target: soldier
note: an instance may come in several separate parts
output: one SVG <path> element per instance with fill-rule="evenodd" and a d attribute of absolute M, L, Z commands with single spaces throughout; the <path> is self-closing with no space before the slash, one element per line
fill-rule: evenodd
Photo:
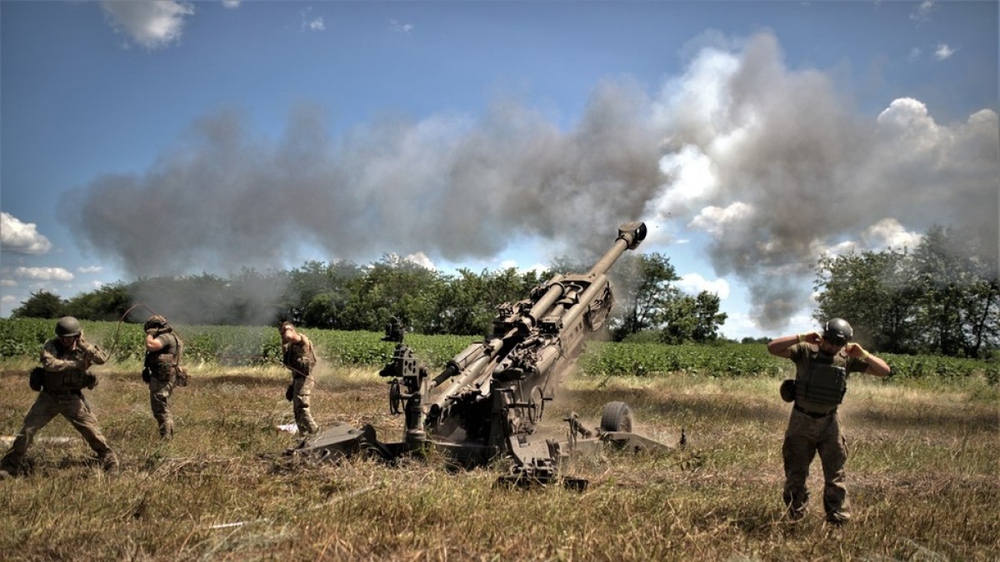
<path fill-rule="evenodd" d="M 22 460 L 35 435 L 59 413 L 66 418 L 83 437 L 98 456 L 105 470 L 109 472 L 117 471 L 120 462 L 99 429 L 97 419 L 82 393 L 83 388 L 93 389 L 97 384 L 96 376 L 86 372 L 92 364 L 104 364 L 108 358 L 107 353 L 98 346 L 89 343 L 84 340 L 80 322 L 74 317 L 67 316 L 58 320 L 55 327 L 56 337 L 45 342 L 40 357 L 42 367 L 33 372 L 29 382 L 34 390 L 39 391 L 38 397 L 25 417 L 24 422 L 11 447 L 0 462 L 0 472 L 14 475 L 23 471 Z"/>
<path fill-rule="evenodd" d="M 890 375 L 890 368 L 886 362 L 865 350 L 857 343 L 849 343 L 854 331 L 846 320 L 834 317 L 824 324 L 823 331 L 781 337 L 768 342 L 768 350 L 772 355 L 792 359 L 796 366 L 796 378 L 782 383 L 781 396 L 787 402 L 794 402 L 782 449 L 786 479 L 782 495 L 791 521 L 797 521 L 805 515 L 808 496 L 806 485 L 810 464 L 818 451 L 825 479 L 823 502 L 827 521 L 838 525 L 849 521 L 850 513 L 846 498 L 845 468 L 848 452 L 837 411 L 845 392 L 848 373 L 859 372 L 884 377 Z"/>
<path fill-rule="evenodd" d="M 170 440 L 173 435 L 173 419 L 169 404 L 169 399 L 175 387 L 187 385 L 187 374 L 180 365 L 183 351 L 183 343 L 163 316 L 155 315 L 148 319 L 144 325 L 146 333 L 145 346 L 146 351 L 142 379 L 149 385 L 151 410 L 158 423 L 160 438 Z"/>
<path fill-rule="evenodd" d="M 306 434 L 316 433 L 319 429 L 310 412 L 310 398 L 314 384 L 312 369 L 316 363 L 316 359 L 311 341 L 303 334 L 298 333 L 292 323 L 287 321 L 280 324 L 279 331 L 282 339 L 283 365 L 291 370 L 292 382 L 286 390 L 286 399 L 293 402 L 293 412 L 299 432 Z"/>

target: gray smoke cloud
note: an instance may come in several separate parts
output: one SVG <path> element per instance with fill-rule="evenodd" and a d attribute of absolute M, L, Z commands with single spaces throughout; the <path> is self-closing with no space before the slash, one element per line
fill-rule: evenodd
<path fill-rule="evenodd" d="M 921 232 L 932 223 L 980 224 L 995 253 L 997 238 L 998 125 L 996 112 L 987 109 L 952 127 L 937 125 L 918 100 L 898 99 L 873 122 L 859 115 L 835 90 L 825 75 L 815 71 L 792 72 L 784 67 L 775 37 L 764 32 L 735 49 L 709 45 L 699 50 L 685 71 L 652 96 L 628 80 L 606 81 L 597 86 L 577 124 L 565 130 L 517 100 L 500 100 L 478 119 L 441 113 L 419 120 L 388 114 L 333 138 L 325 127 L 324 108 L 303 105 L 295 110 L 282 137 L 276 141 L 254 135 L 248 116 L 230 109 L 202 118 L 143 175 L 104 175 L 66 194 L 60 210 L 80 240 L 100 254 L 117 259 L 134 276 L 175 275 L 192 272 L 230 272 L 243 267 L 276 268 L 298 265 L 304 248 L 321 248 L 331 259 L 371 260 L 387 253 L 423 253 L 452 261 L 493 256 L 515 240 L 538 236 L 561 248 L 580 243 L 594 254 L 606 249 L 615 225 L 638 217 L 676 229 L 698 229 L 711 237 L 710 255 L 718 275 L 738 275 L 751 288 L 756 318 L 762 327 L 777 328 L 809 301 L 811 270 L 820 252 L 847 241 L 886 241 L 878 232 Z"/>
<path fill-rule="evenodd" d="M 709 46 L 699 51 L 684 75 L 666 84 L 655 111 L 672 148 L 660 163 L 670 176 L 662 195 L 648 207 L 659 217 L 676 219 L 711 236 L 710 255 L 717 274 L 736 274 L 750 289 L 755 320 L 762 329 L 781 329 L 792 314 L 809 304 L 813 267 L 821 253 L 847 248 L 875 250 L 913 248 L 921 233 L 934 224 L 962 226 L 979 233 L 987 259 L 997 262 L 1000 161 L 1000 136 L 996 111 L 986 109 L 971 115 L 967 122 L 945 127 L 934 122 L 923 103 L 906 97 L 893 101 L 874 121 L 861 115 L 837 93 L 827 76 L 815 71 L 792 72 L 784 67 L 779 46 L 771 34 L 753 36 L 738 52 Z"/>

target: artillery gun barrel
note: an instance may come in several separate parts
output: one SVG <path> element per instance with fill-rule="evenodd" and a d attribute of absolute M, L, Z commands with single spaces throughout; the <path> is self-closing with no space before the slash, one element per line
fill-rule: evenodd
<path fill-rule="evenodd" d="M 440 408 L 452 397 L 480 375 L 482 374 L 483 367 L 489 363 L 491 359 L 489 355 L 484 355 L 471 364 L 468 368 L 462 371 L 457 377 L 453 379 L 451 386 L 432 403 Z"/>
<path fill-rule="evenodd" d="M 603 276 L 626 250 L 634 250 L 646 238 L 647 230 L 646 224 L 640 221 L 624 223 L 620 225 L 617 239 L 612 246 L 587 274 L 593 283 L 599 276 Z M 563 276 L 555 276 L 549 283 L 550 287 L 531 309 L 529 313 L 530 318 L 529 322 L 533 324 L 546 315 L 550 309 L 565 293 L 565 286 L 562 282 Z M 585 302 L 586 298 L 579 299 Z"/>
<path fill-rule="evenodd" d="M 590 276 L 607 273 L 615 262 L 626 249 L 633 250 L 645 239 L 647 232 L 646 225 L 642 222 L 628 222 L 619 226 L 619 230 L 618 237 L 613 245 L 597 263 L 593 266 L 588 274 Z"/>
<path fill-rule="evenodd" d="M 599 274 L 585 291 L 581 295 L 578 303 L 571 307 L 562 318 L 562 325 L 566 327 L 572 326 L 579 317 L 589 306 L 594 299 L 604 288 L 607 283 L 607 277 L 603 274 Z"/>

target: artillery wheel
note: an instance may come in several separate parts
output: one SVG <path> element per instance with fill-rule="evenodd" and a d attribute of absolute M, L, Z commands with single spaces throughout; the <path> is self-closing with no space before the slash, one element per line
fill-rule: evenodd
<path fill-rule="evenodd" d="M 390 414 L 397 415 L 401 413 L 400 405 L 401 403 L 401 389 L 398 380 L 394 380 L 390 381 L 389 396 Z"/>
<path fill-rule="evenodd" d="M 632 428 L 632 420 L 630 408 L 623 402 L 609 402 L 603 407 L 600 427 L 601 431 L 608 432 L 631 432 Z"/>

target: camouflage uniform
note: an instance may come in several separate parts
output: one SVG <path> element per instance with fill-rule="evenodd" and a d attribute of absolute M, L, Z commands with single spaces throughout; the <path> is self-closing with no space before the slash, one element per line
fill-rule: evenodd
<path fill-rule="evenodd" d="M 311 394 L 314 387 L 314 378 L 311 372 L 316 363 L 316 359 L 311 341 L 303 334 L 299 333 L 300 342 L 288 342 L 282 344 L 283 358 L 283 365 L 291 370 L 292 378 L 290 397 L 293 403 L 293 412 L 298 429 L 302 434 L 316 433 L 319 428 L 317 424 L 311 416 L 310 405 Z"/>
<path fill-rule="evenodd" d="M 836 523 L 844 522 L 850 518 L 845 481 L 845 464 L 848 457 L 847 443 L 842 431 L 837 409 L 839 398 L 824 397 L 818 400 L 806 390 L 811 383 L 816 385 L 817 375 L 810 369 L 818 363 L 843 368 L 845 373 L 863 372 L 869 367 L 865 360 L 848 357 L 843 349 L 833 356 L 822 354 L 816 346 L 806 343 L 800 343 L 790 347 L 791 357 L 796 366 L 796 388 L 794 405 L 785 435 L 782 449 L 785 473 L 783 499 L 789 510 L 790 517 L 794 520 L 804 516 L 809 495 L 806 485 L 810 464 L 818 451 L 820 457 L 825 481 L 823 499 L 827 520 Z M 842 392 L 846 390 L 846 376 Z"/>
<path fill-rule="evenodd" d="M 144 363 L 143 380 L 148 383 L 150 394 L 150 403 L 152 412 L 158 424 L 159 433 L 162 438 L 169 439 L 173 437 L 173 417 L 170 409 L 169 400 L 173 390 L 178 386 L 178 377 L 179 365 L 183 350 L 183 343 L 171 328 L 167 327 L 158 333 L 154 338 L 164 346 L 156 351 L 147 351 Z"/>
<path fill-rule="evenodd" d="M 42 387 L 10 449 L 0 461 L 0 468 L 12 474 L 20 471 L 22 460 L 37 433 L 57 415 L 65 417 L 87 442 L 102 462 L 106 471 L 118 468 L 118 460 L 98 426 L 97 418 L 92 412 L 82 393 L 82 389 L 96 387 L 97 378 L 86 371 L 91 364 L 104 364 L 108 358 L 107 353 L 97 346 L 86 343 L 80 336 L 75 349 L 64 347 L 57 336 L 45 342 L 40 358 L 44 372 Z"/>

